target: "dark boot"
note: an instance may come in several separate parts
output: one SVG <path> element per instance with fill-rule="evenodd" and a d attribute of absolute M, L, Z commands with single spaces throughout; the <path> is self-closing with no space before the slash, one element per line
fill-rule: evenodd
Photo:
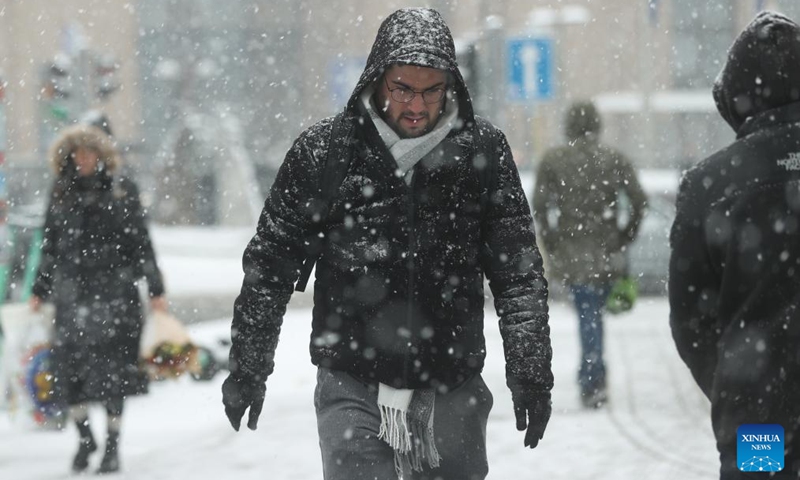
<path fill-rule="evenodd" d="M 97 450 L 97 446 L 94 440 L 89 424 L 88 420 L 75 422 L 80 435 L 79 444 L 79 448 L 73 460 L 72 469 L 76 473 L 84 471 L 88 466 L 88 458 L 90 454 Z"/>
<path fill-rule="evenodd" d="M 118 454 L 118 448 L 119 432 L 109 432 L 106 444 L 105 453 L 101 462 L 99 469 L 97 470 L 97 474 L 106 474 L 116 472 L 120 469 Z"/>
<path fill-rule="evenodd" d="M 590 388 L 582 389 L 581 396 L 581 400 L 584 408 L 591 409 L 598 409 L 608 403 L 608 396 L 605 381 L 601 381 L 595 386 Z"/>

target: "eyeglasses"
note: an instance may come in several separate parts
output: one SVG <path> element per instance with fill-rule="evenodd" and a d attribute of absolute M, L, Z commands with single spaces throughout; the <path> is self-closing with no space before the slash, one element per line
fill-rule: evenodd
<path fill-rule="evenodd" d="M 434 104 L 439 102 L 445 97 L 446 89 L 441 87 L 437 87 L 422 91 L 416 91 L 406 87 L 402 86 L 391 88 L 385 76 L 384 78 L 387 88 L 393 100 L 399 103 L 408 103 L 412 101 L 418 93 L 421 95 L 425 104 Z"/>

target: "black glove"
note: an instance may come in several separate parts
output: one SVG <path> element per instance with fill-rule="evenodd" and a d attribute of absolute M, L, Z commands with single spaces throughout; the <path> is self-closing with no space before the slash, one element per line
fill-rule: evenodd
<path fill-rule="evenodd" d="M 261 412 L 263 404 L 265 398 L 266 386 L 264 382 L 248 377 L 244 377 L 231 373 L 226 379 L 222 385 L 223 403 L 225 407 L 225 413 L 234 429 L 239 432 L 241 420 L 247 408 L 251 408 L 247 425 L 249 429 L 256 430 L 258 418 Z"/>
<path fill-rule="evenodd" d="M 525 447 L 535 448 L 538 444 L 539 440 L 542 439 L 552 411 L 550 391 L 537 386 L 528 386 L 517 384 L 510 385 L 514 410 L 517 430 L 522 431 L 527 429 L 524 441 Z"/>

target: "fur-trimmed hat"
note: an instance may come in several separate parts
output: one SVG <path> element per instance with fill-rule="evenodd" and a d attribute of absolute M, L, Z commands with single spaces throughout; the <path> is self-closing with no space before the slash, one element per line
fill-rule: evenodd
<path fill-rule="evenodd" d="M 73 162 L 71 156 L 78 148 L 83 147 L 96 152 L 105 169 L 110 173 L 116 170 L 120 165 L 121 159 L 110 137 L 96 127 L 85 125 L 76 125 L 65 129 L 54 142 L 50 150 L 51 165 L 57 176 L 61 176 L 69 164 Z"/>

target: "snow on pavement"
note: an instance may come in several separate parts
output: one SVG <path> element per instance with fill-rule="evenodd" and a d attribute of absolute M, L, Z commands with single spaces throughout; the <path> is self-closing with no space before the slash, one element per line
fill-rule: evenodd
<path fill-rule="evenodd" d="M 526 479 L 615 479 L 717 479 L 717 456 L 709 418 L 709 406 L 676 354 L 669 332 L 666 299 L 643 299 L 631 313 L 606 319 L 606 341 L 611 403 L 597 412 L 580 409 L 576 379 L 578 356 L 577 320 L 567 304 L 556 303 L 550 307 L 556 383 L 553 396 L 554 412 L 542 443 L 534 450 L 524 449 L 522 432 L 516 432 L 510 397 L 504 382 L 502 345 L 495 317 L 487 315 L 486 333 L 488 353 L 484 377 L 495 397 L 488 427 L 489 480 Z M 120 450 L 123 472 L 109 477 L 136 480 L 171 479 L 216 480 L 221 478 L 318 480 L 322 478 L 313 402 L 315 370 L 307 358 L 311 311 L 306 307 L 288 310 L 276 358 L 276 371 L 267 383 L 267 397 L 258 430 L 234 432 L 224 416 L 220 391 L 223 373 L 209 382 L 195 382 L 187 378 L 152 384 L 150 394 L 127 402 Z M 69 467 L 77 442 L 73 426 L 63 432 L 21 430 L 4 412 L 0 414 L 0 479 L 28 480 L 70 478 Z M 211 346 L 229 333 L 227 319 L 190 326 L 196 342 Z M 104 413 L 98 409 L 91 411 L 97 437 L 104 428 Z M 101 456 L 94 454 L 93 469 Z"/>
<path fill-rule="evenodd" d="M 210 294 L 236 294 L 242 283 L 243 275 L 241 260 L 244 249 L 254 233 L 254 228 L 176 227 L 152 226 L 150 231 L 158 262 L 163 274 L 168 297 L 174 297 Z"/>

